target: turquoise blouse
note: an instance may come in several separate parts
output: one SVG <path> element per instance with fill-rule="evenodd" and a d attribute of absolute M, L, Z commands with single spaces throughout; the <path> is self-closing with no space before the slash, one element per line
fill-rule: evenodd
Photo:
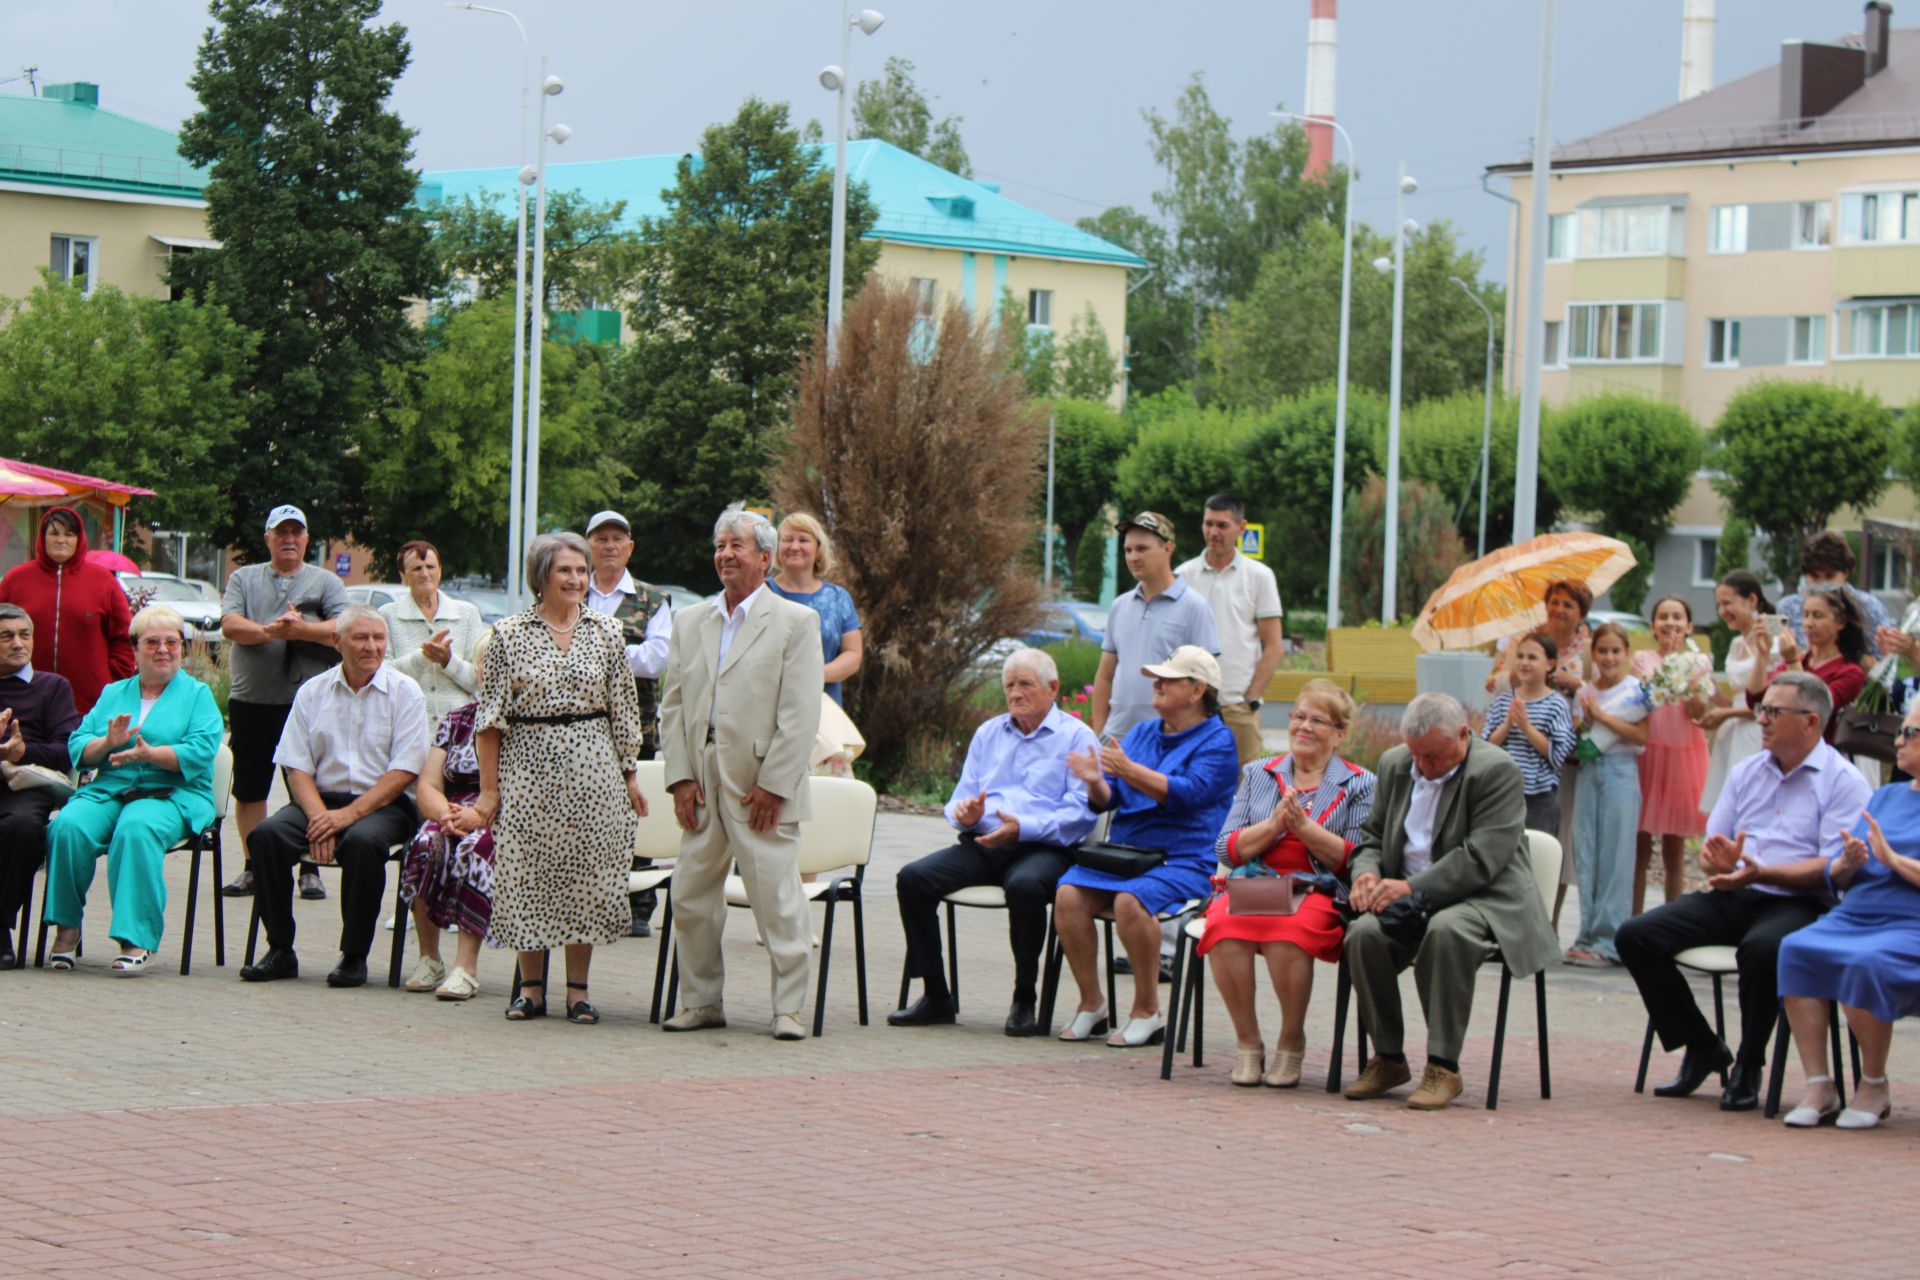
<path fill-rule="evenodd" d="M 202 830 L 214 819 L 213 780 L 215 759 L 224 739 L 225 725 L 211 690 L 205 683 L 182 671 L 176 673 L 137 730 L 149 745 L 173 747 L 180 767 L 178 773 L 147 763 L 109 764 L 103 759 L 93 779 L 75 793 L 69 802 L 112 802 L 127 787 L 166 788 L 190 830 Z M 110 719 L 123 714 L 139 719 L 141 698 L 138 674 L 109 684 L 69 739 L 69 751 L 77 766 L 84 749 L 93 739 L 106 736 Z"/>

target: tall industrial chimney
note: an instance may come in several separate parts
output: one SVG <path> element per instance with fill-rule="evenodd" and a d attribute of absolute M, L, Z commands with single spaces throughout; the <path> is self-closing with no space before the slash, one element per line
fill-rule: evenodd
<path fill-rule="evenodd" d="M 1336 0 L 1311 0 L 1304 114 L 1319 120 L 1332 121 L 1335 115 L 1335 80 L 1337 45 L 1336 22 Z M 1334 147 L 1333 130 L 1330 124 L 1309 122 L 1305 127 L 1308 143 L 1308 155 L 1304 176 L 1311 178 L 1322 176 L 1332 162 Z"/>
<path fill-rule="evenodd" d="M 1715 0 L 1684 0 L 1679 98 L 1683 102 L 1708 91 L 1713 87 L 1713 45 L 1715 26 Z"/>

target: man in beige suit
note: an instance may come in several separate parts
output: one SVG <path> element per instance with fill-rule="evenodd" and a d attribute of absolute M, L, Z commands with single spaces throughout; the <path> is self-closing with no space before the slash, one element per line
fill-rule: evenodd
<path fill-rule="evenodd" d="M 819 729 L 823 660 L 818 615 L 765 589 L 777 535 L 768 520 L 735 504 L 724 510 L 715 526 L 715 566 L 724 592 L 709 603 L 674 614 L 661 712 L 666 784 L 683 830 L 681 853 L 671 884 L 685 1007 L 663 1026 L 673 1032 L 723 1027 L 725 881 L 730 865 L 737 862 L 772 968 L 772 1033 L 777 1040 L 800 1040 L 809 973 L 810 921 L 797 867 L 798 823 L 809 818 L 809 756 Z"/>

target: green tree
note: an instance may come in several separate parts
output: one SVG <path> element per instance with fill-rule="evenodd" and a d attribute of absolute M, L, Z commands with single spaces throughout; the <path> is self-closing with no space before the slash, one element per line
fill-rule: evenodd
<path fill-rule="evenodd" d="M 173 257 L 172 280 L 194 297 L 219 304 L 259 338 L 255 356 L 240 388 L 248 407 L 248 424 L 220 454 L 228 510 L 207 532 L 249 557 L 260 555 L 260 512 L 277 501 L 299 501 L 321 536 L 343 532 L 361 496 L 362 467 L 347 445 L 355 430 L 382 407 L 383 365 L 410 359 L 419 342 L 406 305 L 429 292 L 435 278 L 427 223 L 413 204 L 419 176 L 411 164 L 411 133 L 387 104 L 411 53 L 401 25 L 374 26 L 379 0 L 215 0 L 190 84 L 201 105 L 180 132 L 180 152 L 188 162 L 212 167 L 206 192 L 208 232 L 225 247 Z"/>
<path fill-rule="evenodd" d="M 1403 476 L 1426 483 L 1448 500 L 1456 514 L 1456 525 L 1467 547 L 1478 549 L 1480 472 L 1485 415 L 1484 391 L 1475 389 L 1406 406 L 1402 416 L 1401 463 Z M 1519 402 L 1502 396 L 1495 399 L 1488 459 L 1488 499 L 1487 546 L 1490 551 L 1511 543 Z M 1536 512 L 1538 528 L 1551 528 L 1559 519 L 1561 505 L 1550 450 L 1541 460 Z M 1384 425 L 1374 437 L 1379 455 L 1385 455 Z M 1550 436 L 1552 418 L 1544 419 Z"/>
<path fill-rule="evenodd" d="M 1258 413 L 1245 415 L 1249 425 L 1231 471 L 1215 479 L 1214 490 L 1237 491 L 1247 504 L 1247 519 L 1265 524 L 1267 564 L 1274 570 L 1284 602 L 1324 608 L 1331 546 L 1329 538 L 1336 412 L 1336 390 L 1328 385 L 1303 396 L 1280 401 Z M 1368 392 L 1352 392 L 1349 399 L 1344 478 L 1350 488 L 1380 466 L 1373 439 L 1385 429 L 1385 399 Z"/>
<path fill-rule="evenodd" d="M 1149 264 L 1131 277 L 1127 301 L 1128 397 L 1153 396 L 1192 377 L 1192 309 L 1188 298 L 1175 281 L 1166 231 L 1152 219 L 1126 206 L 1118 206 L 1077 222 L 1078 228 L 1142 257 Z"/>
<path fill-rule="evenodd" d="M 1729 512 L 1768 537 L 1768 560 L 1775 578 L 1786 583 L 1797 581 L 1800 549 L 1805 538 L 1827 526 L 1834 513 L 1843 507 L 1866 508 L 1885 491 L 1894 454 L 1893 413 L 1875 396 L 1854 388 L 1814 382 L 1762 379 L 1746 384 L 1727 404 L 1712 435 L 1708 463 L 1718 474 L 1713 485 L 1726 498 Z"/>
<path fill-rule="evenodd" d="M 1238 476 L 1244 442 L 1254 425 L 1246 416 L 1188 406 L 1185 412 L 1160 415 L 1142 426 L 1119 464 L 1116 477 L 1122 514 L 1152 509 L 1172 521 L 1176 530 L 1176 563 L 1201 552 L 1204 546 L 1201 528 L 1205 499 L 1231 486 Z"/>
<path fill-rule="evenodd" d="M 1751 532 L 1749 522 L 1741 517 L 1730 517 L 1725 521 L 1717 541 L 1714 571 L 1716 581 L 1735 571 L 1749 569 L 1751 554 Z"/>
<path fill-rule="evenodd" d="M 615 393 L 632 431 L 620 442 L 626 456 L 650 460 L 621 496 L 630 517 L 654 533 L 650 561 L 663 576 L 693 583 L 711 581 L 711 521 L 728 502 L 761 494 L 761 475 L 782 430 L 799 358 L 823 320 L 829 263 L 832 175 L 801 148 L 784 106 L 748 99 L 732 121 L 706 130 L 699 157 L 684 157 L 665 197 L 667 213 L 646 223 L 636 291 L 629 313 L 635 337 L 616 366 Z M 846 282 L 856 288 L 878 258 L 878 243 L 862 240 L 875 218 L 863 184 L 848 185 Z M 857 367 L 862 353 L 845 351 Z"/>
<path fill-rule="evenodd" d="M 1059 393 L 1064 397 L 1094 401 L 1106 401 L 1119 375 L 1119 364 L 1110 347 L 1109 340 L 1092 307 L 1089 303 L 1082 314 L 1073 320 L 1056 352 L 1054 375 Z"/>
<path fill-rule="evenodd" d="M 48 280 L 22 300 L 0 299 L 0 432 L 8 452 L 35 463 L 92 474 L 157 490 L 157 496 L 134 509 L 141 518 L 166 527 L 198 531 L 215 528 L 224 517 L 223 462 L 247 422 L 242 387 L 250 366 L 255 339 L 216 306 L 131 297 L 108 285 L 84 297 L 78 287 Z"/>
<path fill-rule="evenodd" d="M 1566 503 L 1573 512 L 1594 516 L 1598 531 L 1629 543 L 1640 563 L 1610 589 L 1615 607 L 1636 613 L 1646 594 L 1653 566 L 1652 550 L 1671 525 L 1672 512 L 1687 495 L 1704 453 L 1704 436 L 1689 414 L 1677 405 L 1629 393 L 1606 393 L 1581 399 L 1556 411 L 1545 442 Z"/>
<path fill-rule="evenodd" d="M 1084 586 L 1079 552 L 1090 529 L 1103 522 L 1105 511 L 1117 496 L 1117 469 L 1134 436 L 1128 421 L 1103 403 L 1073 399 L 1058 399 L 1048 408 L 1055 427 L 1054 505 L 1055 519 L 1067 542 L 1066 561 L 1073 565 L 1076 591 Z"/>
<path fill-rule="evenodd" d="M 1057 352 L 1053 332 L 1049 329 L 1028 326 L 1026 306 L 1010 289 L 1002 289 L 996 310 L 995 325 L 1011 339 L 1001 346 L 1031 398 L 1046 399 L 1055 394 L 1057 382 Z"/>
<path fill-rule="evenodd" d="M 935 121 L 929 102 L 913 80 L 914 62 L 894 55 L 886 60 L 882 81 L 864 81 L 856 87 L 853 100 L 853 137 L 882 139 L 959 176 L 971 179 L 972 169 L 959 131 L 960 117 L 948 116 Z"/>
<path fill-rule="evenodd" d="M 355 539 L 372 550 L 382 573 L 395 569 L 392 554 L 408 538 L 423 537 L 437 545 L 447 575 L 474 572 L 497 576 L 504 566 L 507 541 L 510 458 L 505 424 L 511 415 L 512 362 L 500 359 L 513 340 L 511 299 L 493 298 L 452 313 L 434 331 L 431 345 L 421 361 L 386 369 L 390 411 L 361 425 L 357 444 L 366 469 L 366 501 L 352 531 Z M 607 388 L 610 348 L 548 341 L 543 351 L 540 496 L 542 529 L 573 526 L 581 513 L 608 505 L 631 474 L 620 458 L 633 456 L 606 446 L 619 432 Z"/>
<path fill-rule="evenodd" d="M 631 289 L 643 244 L 638 233 L 621 225 L 627 202 L 592 203 L 571 190 L 548 192 L 543 282 L 550 311 L 611 307 Z M 512 297 L 515 286 L 515 254 L 518 231 L 517 200 L 483 192 L 480 197 L 466 196 L 439 204 L 433 211 L 433 242 L 438 258 L 439 295 L 459 292 L 459 282 L 470 282 L 476 298 Z"/>
<path fill-rule="evenodd" d="M 1403 481 L 1398 510 L 1399 537 L 1397 549 L 1395 619 L 1411 622 L 1430 596 L 1468 557 L 1445 498 L 1419 481 Z M 1343 528 L 1342 579 L 1343 620 L 1356 624 L 1380 616 L 1384 590 L 1386 485 L 1382 477 L 1370 476 L 1348 503 Z"/>

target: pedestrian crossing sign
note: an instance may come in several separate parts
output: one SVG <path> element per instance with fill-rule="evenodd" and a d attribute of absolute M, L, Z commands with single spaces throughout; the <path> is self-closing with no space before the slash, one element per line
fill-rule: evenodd
<path fill-rule="evenodd" d="M 1263 559 L 1264 534 L 1264 524 L 1249 522 L 1246 526 L 1241 538 L 1241 552 L 1250 558 L 1257 560 Z"/>

